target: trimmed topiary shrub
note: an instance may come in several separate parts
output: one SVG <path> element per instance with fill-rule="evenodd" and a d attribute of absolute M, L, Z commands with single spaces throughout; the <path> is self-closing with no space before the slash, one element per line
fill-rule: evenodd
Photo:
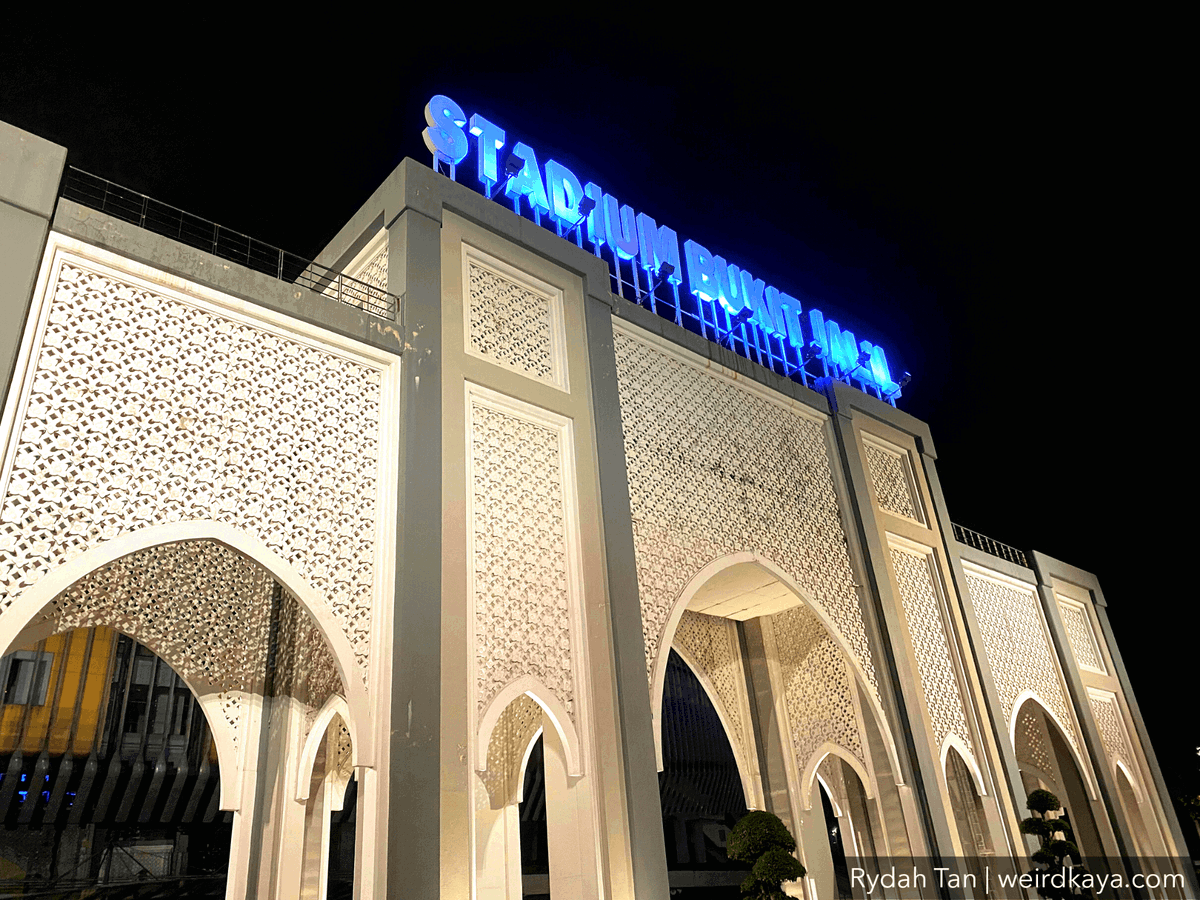
<path fill-rule="evenodd" d="M 803 865 L 792 855 L 796 848 L 796 841 L 778 817 L 766 811 L 751 811 L 733 827 L 727 846 L 729 859 L 751 865 L 751 873 L 741 884 L 742 895 L 760 900 L 787 900 L 782 888 L 784 882 L 797 880 L 805 875 L 806 871 Z"/>
<path fill-rule="evenodd" d="M 1082 893 L 1074 890 L 1060 877 L 1069 867 L 1080 876 L 1087 872 L 1081 865 L 1082 857 L 1073 839 L 1074 835 L 1068 820 L 1048 815 L 1061 810 L 1061 803 L 1053 793 L 1045 790 L 1037 790 L 1028 795 L 1027 807 L 1034 815 L 1021 821 L 1020 832 L 1039 838 L 1040 848 L 1030 856 L 1038 868 L 1029 874 L 1034 875 L 1037 894 L 1045 900 L 1075 900 L 1094 897 L 1092 892 L 1085 889 Z"/>

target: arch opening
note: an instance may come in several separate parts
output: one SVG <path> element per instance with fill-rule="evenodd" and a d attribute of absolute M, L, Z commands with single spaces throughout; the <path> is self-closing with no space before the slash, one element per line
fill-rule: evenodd
<path fill-rule="evenodd" d="M 1085 857 L 1103 858 L 1104 853 L 1098 827 L 1091 807 L 1089 786 L 1076 760 L 1074 753 L 1057 721 L 1036 697 L 1028 697 L 1016 708 L 1011 726 L 1015 753 L 1026 796 L 1038 789 L 1048 790 L 1059 798 L 1065 816 L 1070 822 L 1075 834 L 1075 842 Z M 1027 837 L 1030 851 L 1037 849 Z"/>
<path fill-rule="evenodd" d="M 0 714 L 0 812 L 6 827 L 0 833 L 0 878 L 37 879 L 38 887 L 99 885 L 135 879 L 167 882 L 185 875 L 216 891 L 223 890 L 229 863 L 233 813 L 221 809 L 222 764 L 206 709 L 181 675 L 149 647 L 107 626 L 73 628 L 11 652 L 2 662 L 4 696 Z"/>
<path fill-rule="evenodd" d="M 694 883 L 737 885 L 745 876 L 745 867 L 728 859 L 726 847 L 730 830 L 747 811 L 745 780 L 725 721 L 719 713 L 708 688 L 678 652 L 670 652 L 661 707 L 663 768 L 659 775 L 660 800 L 666 844 L 668 877 L 673 887 Z"/>
<path fill-rule="evenodd" d="M 654 737 L 658 765 L 662 767 L 661 721 L 656 719 L 660 714 L 664 680 L 670 649 L 680 649 L 679 632 L 686 618 L 698 616 L 738 623 L 749 623 L 796 617 L 796 610 L 803 609 L 812 622 L 805 630 L 828 638 L 836 648 L 854 684 L 853 691 L 862 714 L 872 716 L 883 741 L 883 750 L 889 755 L 891 771 L 900 771 L 898 750 L 878 699 L 869 684 L 861 664 L 826 610 L 805 594 L 786 572 L 765 557 L 753 552 L 740 552 L 717 559 L 704 566 L 680 593 L 663 627 L 657 657 L 651 661 L 651 707 L 655 718 Z M 726 703 L 717 707 L 724 714 L 730 712 Z M 754 754 L 745 752 L 747 764 Z"/>

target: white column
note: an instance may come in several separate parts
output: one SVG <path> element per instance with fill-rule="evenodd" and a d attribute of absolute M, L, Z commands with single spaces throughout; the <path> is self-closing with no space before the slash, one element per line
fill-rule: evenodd
<path fill-rule="evenodd" d="M 521 900 L 522 892 L 519 805 L 509 804 L 497 810 L 487 807 L 476 810 L 476 900 Z"/>
<path fill-rule="evenodd" d="M 566 755 L 553 724 L 547 720 L 543 731 L 549 856 L 549 877 L 552 896 L 582 900 L 600 900 L 596 845 L 599 837 L 595 814 L 595 804 L 588 775 L 573 777 L 568 775 Z"/>
<path fill-rule="evenodd" d="M 831 851 L 819 784 L 814 780 L 810 796 L 810 809 L 798 809 L 799 819 L 796 837 L 801 849 L 800 857 L 807 870 L 806 883 L 810 878 L 815 883 L 819 900 L 836 897 L 836 884 Z"/>

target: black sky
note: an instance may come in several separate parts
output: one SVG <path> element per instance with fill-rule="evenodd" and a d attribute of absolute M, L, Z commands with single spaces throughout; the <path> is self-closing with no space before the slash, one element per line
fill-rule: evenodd
<path fill-rule="evenodd" d="M 0 119 L 67 146 L 68 163 L 301 255 L 314 256 L 403 157 L 429 161 L 420 137 L 426 100 L 442 92 L 553 158 L 630 204 L 885 346 L 894 370 L 915 374 L 899 406 L 930 424 L 950 513 L 956 522 L 1018 547 L 1038 549 L 1099 575 L 1132 681 L 1174 794 L 1197 785 L 1193 592 L 1190 579 L 1189 373 L 1180 360 L 1190 328 L 1191 285 L 1182 279 L 1189 185 L 1184 173 L 1183 55 L 1173 51 L 1171 23 L 1133 20 L 931 18 L 831 23 L 798 8 L 792 26 L 762 20 L 744 27 L 713 15 L 525 10 L 489 21 L 447 8 L 440 19 L 357 15 L 350 30 L 312 21 L 255 34 L 212 13 L 191 13 L 187 29 L 164 38 L 139 29 L 41 28 L 8 33 L 0 63 Z"/>

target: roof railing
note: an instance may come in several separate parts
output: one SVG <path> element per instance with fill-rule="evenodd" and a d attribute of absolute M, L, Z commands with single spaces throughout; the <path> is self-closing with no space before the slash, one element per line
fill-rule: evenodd
<path fill-rule="evenodd" d="M 955 539 L 960 543 L 982 551 L 990 555 L 1010 561 L 1024 567 L 1028 567 L 1028 563 L 1024 552 L 1020 550 L 954 523 L 951 523 Z"/>
<path fill-rule="evenodd" d="M 398 297 L 380 288 L 147 196 L 76 168 L 68 167 L 63 178 L 60 196 L 172 239 L 288 283 L 302 286 L 380 318 L 396 320 L 400 301 Z"/>

